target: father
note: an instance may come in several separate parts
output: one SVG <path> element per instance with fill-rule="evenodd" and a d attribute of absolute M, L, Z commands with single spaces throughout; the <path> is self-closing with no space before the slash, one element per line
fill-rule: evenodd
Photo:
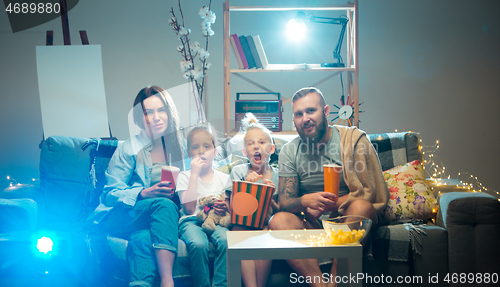
<path fill-rule="evenodd" d="M 342 215 L 360 215 L 372 219 L 374 227 L 378 223 L 377 214 L 381 213 L 390 198 L 383 176 L 378 158 L 375 151 L 366 134 L 355 127 L 329 126 L 326 121 L 330 111 L 320 90 L 313 87 L 307 87 L 296 92 L 292 100 L 294 123 L 300 136 L 286 144 L 280 151 L 279 164 L 279 205 L 281 211 L 275 214 L 269 224 L 269 229 L 321 229 L 321 218 Z M 323 176 L 323 164 L 332 162 L 342 166 L 342 173 L 338 198 L 331 193 L 324 191 Z M 300 275 L 315 278 L 321 278 L 321 272 L 317 260 L 313 259 L 295 260 L 287 260 L 291 267 Z M 332 267 L 332 275 L 336 276 L 336 260 Z M 322 286 L 327 285 L 322 282 L 316 282 L 313 286 Z"/>

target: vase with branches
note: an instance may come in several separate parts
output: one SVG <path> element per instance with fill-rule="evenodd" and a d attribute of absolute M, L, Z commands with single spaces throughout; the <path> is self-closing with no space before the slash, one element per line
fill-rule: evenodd
<path fill-rule="evenodd" d="M 178 0 L 178 6 L 180 17 L 179 21 L 175 14 L 172 6 L 171 11 L 172 16 L 169 21 L 169 23 L 176 34 L 181 43 L 176 49 L 182 56 L 183 60 L 180 61 L 180 68 L 184 78 L 188 80 L 190 84 L 190 90 L 192 90 L 196 105 L 199 123 L 204 121 L 203 109 L 201 105 L 205 91 L 205 77 L 207 70 L 211 68 L 211 63 L 207 61 L 209 54 L 208 49 L 209 41 L 209 37 L 214 35 L 214 31 L 211 29 L 211 25 L 215 23 L 216 15 L 211 10 L 211 0 L 209 1 L 209 5 L 201 7 L 198 13 L 202 20 L 201 28 L 205 43 L 203 48 L 198 41 L 193 41 L 190 39 L 191 33 L 191 29 L 185 27 L 185 22 L 180 0 Z"/>

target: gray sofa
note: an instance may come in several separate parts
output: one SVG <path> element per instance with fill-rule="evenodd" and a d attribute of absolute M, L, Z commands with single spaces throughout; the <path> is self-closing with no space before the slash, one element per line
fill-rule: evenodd
<path fill-rule="evenodd" d="M 429 223 L 416 225 L 406 222 L 382 226 L 372 231 L 370 243 L 366 247 L 363 263 L 363 272 L 373 276 L 392 276 L 395 281 L 398 276 L 421 276 L 424 283 L 429 283 L 430 276 L 439 275 L 439 282 L 431 286 L 469 286 L 463 284 L 443 281 L 446 274 L 477 273 L 500 273 L 497 261 L 500 256 L 500 246 L 496 243 L 500 237 L 500 202 L 491 195 L 465 192 L 443 192 L 439 199 L 440 209 L 437 218 L 436 224 Z M 40 212 L 39 224 L 40 228 L 72 233 L 83 242 L 85 258 L 78 268 L 79 278 L 85 285 L 104 286 L 126 286 L 127 270 L 126 258 L 127 240 L 118 238 L 104 237 L 92 231 L 85 223 L 85 217 L 97 204 L 96 200 L 104 184 L 103 173 L 116 145 L 116 141 L 61 137 L 50 137 L 41 143 L 40 170 Z M 417 133 L 391 133 L 385 134 L 369 135 L 379 155 L 383 170 L 417 159 L 422 159 Z M 178 247 L 179 252 L 174 265 L 174 275 L 177 286 L 191 286 L 189 260 L 184 243 L 180 239 Z M 289 276 L 291 271 L 284 262 L 275 261 L 268 286 L 297 286 L 290 283 Z M 226 170 L 236 163 L 235 158 L 228 160 L 229 156 L 233 151 L 229 145 L 232 140 L 226 139 L 222 142 L 219 153 L 220 159 L 226 159 Z M 277 151 L 271 161 L 276 161 L 279 156 L 279 150 L 286 140 L 275 136 Z M 375 281 L 372 285 L 383 286 Z M 365 282 L 364 286 L 370 286 L 369 282 Z"/>

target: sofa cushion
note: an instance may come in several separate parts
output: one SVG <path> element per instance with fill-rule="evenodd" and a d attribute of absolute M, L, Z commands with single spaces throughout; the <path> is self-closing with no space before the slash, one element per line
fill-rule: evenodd
<path fill-rule="evenodd" d="M 440 200 L 440 213 L 437 218 L 437 224 L 445 226 L 448 232 L 449 264 L 449 273 L 464 273 L 485 274 L 500 273 L 500 266 L 497 259 L 500 258 L 500 246 L 497 241 L 500 236 L 500 203 L 498 199 L 491 195 L 485 193 L 471 192 L 449 192 L 441 195 Z M 477 286 L 495 286 L 497 285 L 477 284 Z M 449 286 L 459 286 L 459 284 L 451 285 Z"/>
<path fill-rule="evenodd" d="M 431 224 L 415 225 L 409 224 L 397 224 L 381 226 L 370 232 L 371 235 L 372 251 L 373 256 L 363 261 L 363 272 L 373 276 L 391 276 L 395 281 L 398 276 L 414 275 L 422 277 L 425 284 L 428 277 L 437 273 L 441 276 L 447 272 L 448 266 L 447 232 L 444 228 Z M 446 282 L 441 280 L 434 286 L 447 286 Z M 365 284 L 362 286 L 380 286 L 380 284 Z M 417 284 L 408 284 L 407 286 L 419 285 Z"/>
<path fill-rule="evenodd" d="M 78 226 L 85 221 L 86 215 L 83 209 L 93 210 L 97 205 L 96 199 L 101 194 L 104 183 L 104 172 L 114 149 L 106 153 L 96 153 L 97 146 L 91 144 L 96 139 L 59 136 L 52 136 L 41 143 L 40 168 L 40 190 L 45 200 L 45 209 L 44 228 L 62 230 Z M 105 144 L 101 144 L 101 151 L 104 151 Z M 113 142 L 116 149 L 116 141 L 105 141 L 109 143 Z M 93 195 L 88 193 L 97 193 L 97 197 Z M 98 171 L 94 174 L 90 171 L 96 171 L 96 167 Z"/>
<path fill-rule="evenodd" d="M 45 228 L 61 230 L 67 228 L 71 228 L 79 213 L 80 208 L 84 200 L 88 182 L 90 166 L 90 150 L 83 150 L 81 147 L 89 140 L 85 138 L 63 137 L 56 136 L 47 138 L 41 145 L 40 168 L 40 186 L 41 192 L 45 199 L 46 206 L 45 221 Z"/>
<path fill-rule="evenodd" d="M 28 198 L 14 199 L 6 199 L 0 198 L 0 233 L 12 232 L 22 230 L 35 230 L 37 223 L 37 216 L 38 208 L 37 203 L 33 200 Z"/>
<path fill-rule="evenodd" d="M 384 172 L 384 178 L 390 193 L 390 199 L 388 204 L 384 211 L 385 220 L 389 221 L 393 221 L 415 219 L 422 219 L 426 220 L 434 216 L 435 209 L 437 205 L 437 201 L 426 182 L 423 167 L 417 159 L 409 163 L 395 167 Z"/>
<path fill-rule="evenodd" d="M 370 134 L 368 136 L 378 154 L 379 159 L 381 164 L 382 170 L 387 170 L 414 160 L 420 160 L 422 163 L 423 157 L 420 148 L 420 140 L 418 134 L 410 132 L 402 132 L 398 133 Z"/>

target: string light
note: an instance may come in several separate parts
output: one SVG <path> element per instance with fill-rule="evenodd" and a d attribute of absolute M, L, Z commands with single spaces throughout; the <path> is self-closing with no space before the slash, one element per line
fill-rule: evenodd
<path fill-rule="evenodd" d="M 11 190 L 13 190 L 21 188 L 28 187 L 35 185 L 37 181 L 37 179 L 33 178 L 31 179 L 32 183 L 31 185 L 29 184 L 22 184 L 20 183 L 9 175 L 7 175 L 6 178 L 8 182 L 9 186 L 7 187 Z"/>
<path fill-rule="evenodd" d="M 15 185 L 21 185 L 21 184 L 17 182 L 14 178 L 11 178 L 8 174 L 6 177 L 9 182 L 9 185 L 11 188 L 14 184 L 15 182 Z"/>
<path fill-rule="evenodd" d="M 438 139 L 434 145 L 424 145 L 422 139 L 420 139 L 420 145 L 419 150 L 421 151 L 424 158 L 423 166 L 427 176 L 431 180 L 438 181 L 446 177 L 446 169 L 443 163 L 439 161 L 440 160 L 433 155 L 440 148 Z M 450 177 L 448 175 L 448 180 Z"/>
<path fill-rule="evenodd" d="M 427 177 L 431 180 L 435 182 L 437 186 L 440 186 L 442 181 L 446 179 L 451 179 L 451 175 L 446 175 L 446 169 L 443 163 L 435 155 L 436 151 L 441 147 L 438 139 L 434 145 L 424 145 L 422 139 L 420 139 L 420 145 L 419 150 L 421 151 L 424 158 L 424 169 Z M 483 184 L 479 181 L 477 177 L 465 172 L 459 172 L 456 179 L 460 182 L 455 185 L 459 188 L 466 189 L 472 192 L 486 192 L 495 196 L 500 199 L 500 192 L 496 191 L 492 191 L 483 186 Z"/>

